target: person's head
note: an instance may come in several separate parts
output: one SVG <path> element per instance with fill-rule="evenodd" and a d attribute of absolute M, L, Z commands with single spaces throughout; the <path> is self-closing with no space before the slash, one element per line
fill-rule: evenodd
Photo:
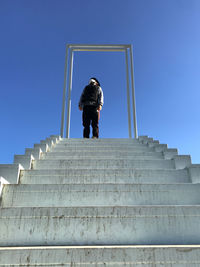
<path fill-rule="evenodd" d="M 91 79 L 90 77 L 89 84 L 92 83 L 96 85 L 100 86 L 100 84 L 98 80 L 96 78 L 92 77 Z"/>

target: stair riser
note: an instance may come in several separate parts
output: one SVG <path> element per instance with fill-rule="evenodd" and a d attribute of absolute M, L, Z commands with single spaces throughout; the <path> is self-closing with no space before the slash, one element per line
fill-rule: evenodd
<path fill-rule="evenodd" d="M 51 149 L 51 152 L 78 152 L 76 153 L 82 152 L 80 153 L 85 152 L 90 153 L 88 152 L 99 153 L 104 153 L 104 154 L 108 152 L 118 153 L 123 152 L 155 152 L 155 150 L 154 148 L 144 147 L 136 147 L 134 148 L 130 146 L 125 147 L 123 146 L 121 147 L 113 146 L 113 148 L 112 148 L 108 146 L 103 147 L 101 146 L 97 148 L 97 147 L 86 146 L 86 147 L 75 146 L 69 147 L 71 146 L 66 147 L 60 146 L 61 147 L 56 146 Z"/>
<path fill-rule="evenodd" d="M 147 266 L 157 267 L 161 266 L 186 267 L 192 266 L 200 267 L 200 247 L 186 246 L 182 247 L 178 246 L 174 247 L 164 247 L 140 246 L 142 247 L 127 246 L 93 247 L 46 247 L 24 248 L 23 250 L 19 248 L 5 249 L 0 250 L 0 266 L 13 266 L 15 263 L 17 267 L 19 264 L 27 266 L 35 264 L 35 266 L 48 266 L 43 264 L 49 264 L 49 266 L 56 266 L 59 264 L 63 266 L 91 266 L 91 262 L 97 264 L 97 266 L 143 266 L 142 262 Z"/>
<path fill-rule="evenodd" d="M 147 177 L 152 178 L 162 178 L 167 179 L 171 177 L 178 178 L 188 179 L 188 174 L 187 170 L 184 169 L 180 170 L 164 170 L 154 169 L 156 170 L 148 169 L 136 169 L 138 168 L 132 169 L 134 168 L 126 169 L 118 169 L 108 168 L 104 169 L 103 168 L 99 169 L 77 169 L 79 170 L 73 169 L 53 169 L 31 170 L 22 170 L 21 173 L 20 177 L 27 177 L 31 176 L 32 178 L 35 176 L 41 175 L 48 176 L 59 176 L 70 177 L 74 176 L 95 177 L 119 177 L 119 176 L 135 178 L 143 178 Z"/>
<path fill-rule="evenodd" d="M 97 159 L 95 160 L 102 159 L 147 159 L 164 159 L 164 157 L 162 153 L 155 153 L 151 152 L 145 153 L 119 153 L 121 152 L 115 153 L 102 153 L 92 152 L 86 153 L 84 152 L 80 153 L 66 152 L 68 153 L 58 152 L 51 152 L 53 153 L 46 154 L 42 156 L 42 159 L 78 159 L 82 158 L 83 159 Z"/>
<path fill-rule="evenodd" d="M 104 143 L 108 144 L 112 143 L 117 144 L 122 144 L 126 143 L 130 144 L 139 143 L 141 142 L 137 139 L 117 138 L 118 139 L 110 138 L 102 138 L 96 139 L 88 138 L 90 139 L 82 138 L 72 138 L 68 139 L 63 139 L 58 142 L 63 144 L 74 143 L 86 143 L 90 144 L 99 143 Z"/>
<path fill-rule="evenodd" d="M 39 170 L 23 171 L 21 172 L 20 183 L 26 183 L 31 184 L 37 183 L 42 184 L 75 183 L 114 183 L 112 182 L 120 183 L 118 182 L 127 183 L 176 183 L 180 182 L 182 183 L 186 183 L 190 182 L 187 171 L 185 170 L 145 170 L 123 169 L 125 170 L 117 169 L 104 169 L 90 170 L 86 169 L 84 170 L 80 169 L 78 170 L 69 169 L 65 170 L 59 169 L 55 170 L 54 169 L 50 170 Z"/>
<path fill-rule="evenodd" d="M 68 217 L 63 214 L 63 216 L 52 216 L 54 217 L 40 215 L 37 217 L 30 216 L 26 218 L 22 216 L 17 218 L 13 216 L 10 218 L 0 218 L 0 225 L 1 229 L 0 236 L 0 246 L 54 245 L 74 245 L 111 244 L 168 244 L 200 244 L 200 230 L 199 217 L 193 216 L 171 216 L 167 215 L 159 216 L 139 216 L 141 215 L 129 217 L 128 216 L 120 217 L 93 216 L 89 217 Z"/>
<path fill-rule="evenodd" d="M 112 206 L 141 205 L 200 205 L 200 197 L 199 190 L 194 190 L 189 191 L 183 191 L 178 190 L 168 191 L 136 191 L 132 192 L 126 191 L 113 191 L 103 192 L 95 191 L 97 192 L 88 191 L 84 192 L 78 191 L 61 191 L 63 192 L 57 190 L 48 192 L 49 191 L 41 191 L 39 192 L 35 191 L 11 192 L 4 192 L 2 201 L 1 206 L 4 207 L 58 207 L 81 206 Z"/>
<path fill-rule="evenodd" d="M 124 148 L 129 147 L 135 148 L 138 147 L 147 147 L 149 146 L 139 143 L 133 143 L 125 142 L 127 143 L 110 142 L 111 143 L 107 142 L 108 143 L 104 142 L 105 143 L 101 142 L 76 142 L 78 143 L 73 142 L 65 143 L 61 142 L 57 144 L 56 143 L 56 147 L 85 147 L 83 148 L 92 147 L 97 148 L 97 149 L 101 147 L 111 147 L 109 148 L 116 147 L 121 148 L 126 147 Z"/>
<path fill-rule="evenodd" d="M 185 177 L 172 177 L 172 176 L 167 178 L 165 177 L 128 177 L 112 176 L 114 177 L 107 176 L 103 176 L 103 175 L 100 177 L 96 175 L 96 176 L 89 175 L 77 176 L 73 176 L 71 177 L 62 175 L 62 176 L 57 175 L 59 176 L 25 176 L 20 179 L 20 183 L 23 184 L 94 184 L 111 183 L 115 183 L 117 184 L 122 183 L 127 184 L 148 183 L 167 184 L 172 183 L 176 184 L 177 183 L 190 183 L 189 178 Z"/>
<path fill-rule="evenodd" d="M 72 169 L 84 168 L 88 169 L 99 168 L 139 168 L 144 169 L 142 168 L 159 169 L 174 169 L 174 162 L 171 160 L 118 160 L 90 160 L 84 159 L 86 160 L 79 159 L 81 160 L 46 160 L 34 161 L 33 164 L 33 169 L 51 169 L 55 168 L 62 169 L 74 168 Z"/>

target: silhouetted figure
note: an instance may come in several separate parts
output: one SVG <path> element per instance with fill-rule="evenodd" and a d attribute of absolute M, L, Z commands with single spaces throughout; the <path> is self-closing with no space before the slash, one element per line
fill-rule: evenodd
<path fill-rule="evenodd" d="M 83 133 L 83 137 L 85 138 L 89 138 L 90 132 L 90 124 L 92 125 L 93 131 L 93 137 L 91 138 L 98 138 L 99 136 L 99 126 L 100 110 L 102 109 L 103 103 L 103 92 L 99 82 L 96 78 L 91 78 L 88 85 L 85 87 L 80 98 L 79 105 L 79 110 L 83 110 L 82 119 L 84 128 Z"/>

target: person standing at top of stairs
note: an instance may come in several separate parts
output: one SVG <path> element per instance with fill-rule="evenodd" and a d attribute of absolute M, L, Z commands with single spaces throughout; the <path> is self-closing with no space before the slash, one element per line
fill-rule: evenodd
<path fill-rule="evenodd" d="M 79 103 L 79 110 L 83 110 L 82 119 L 83 126 L 84 128 L 83 133 L 83 137 L 85 138 L 89 138 L 90 134 L 90 124 L 92 125 L 93 131 L 93 137 L 91 138 L 98 138 L 99 136 L 99 126 L 100 110 L 102 109 L 103 103 L 103 92 L 99 82 L 96 78 L 95 79 L 94 77 L 89 80 L 89 84 L 85 87 L 81 95 Z"/>

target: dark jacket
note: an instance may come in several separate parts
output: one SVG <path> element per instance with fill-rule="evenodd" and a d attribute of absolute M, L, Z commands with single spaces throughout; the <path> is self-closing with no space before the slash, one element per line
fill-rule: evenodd
<path fill-rule="evenodd" d="M 103 92 L 100 86 L 92 84 L 88 84 L 84 89 L 80 98 L 79 105 L 79 106 L 83 108 L 84 106 L 88 106 L 89 105 L 98 107 L 99 106 L 103 106 Z"/>

